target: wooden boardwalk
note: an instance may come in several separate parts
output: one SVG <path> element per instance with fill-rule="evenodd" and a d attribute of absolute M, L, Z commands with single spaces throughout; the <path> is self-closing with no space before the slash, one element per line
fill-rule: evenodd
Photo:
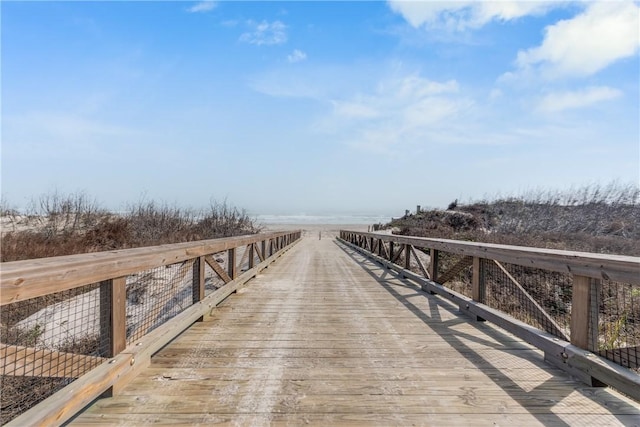
<path fill-rule="evenodd" d="M 543 362 L 541 352 L 489 323 L 473 322 L 459 315 L 454 305 L 430 295 L 333 240 L 307 237 L 240 291 L 227 299 L 204 322 L 196 323 L 156 355 L 149 367 L 116 397 L 100 399 L 74 419 L 70 425 L 216 424 L 243 425 L 491 425 L 640 425 L 640 407 L 632 401 L 609 389 L 585 387 Z"/>

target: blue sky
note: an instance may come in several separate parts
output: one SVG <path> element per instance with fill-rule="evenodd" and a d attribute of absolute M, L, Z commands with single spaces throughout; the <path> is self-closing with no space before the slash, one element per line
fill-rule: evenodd
<path fill-rule="evenodd" d="M 227 200 L 256 214 L 316 214 L 347 213 L 396 215 L 416 205 L 444 207 L 455 198 L 467 200 L 540 188 L 559 188 L 614 180 L 640 182 L 639 2 L 474 2 L 1 2 L 2 65 L 2 196 L 12 205 L 23 206 L 42 193 L 85 191 L 111 210 L 143 197 L 193 207 L 206 206 L 211 198 Z"/>

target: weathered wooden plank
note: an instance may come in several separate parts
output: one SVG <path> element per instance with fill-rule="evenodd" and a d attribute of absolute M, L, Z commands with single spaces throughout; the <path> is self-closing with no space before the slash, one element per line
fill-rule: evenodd
<path fill-rule="evenodd" d="M 430 412 L 427 406 L 423 413 L 411 414 L 398 413 L 386 414 L 377 413 L 373 407 L 368 414 L 337 413 L 333 414 L 305 413 L 303 420 L 300 414 L 286 413 L 282 414 L 274 413 L 267 414 L 257 413 L 231 414 L 196 413 L 173 413 L 165 414 L 143 413 L 116 414 L 104 413 L 86 413 L 81 419 L 74 422 L 74 426 L 112 425 L 182 425 L 186 426 L 199 425 L 254 425 L 287 426 L 305 424 L 322 426 L 326 425 L 351 426 L 378 426 L 387 427 L 393 425 L 469 426 L 469 419 L 458 414 L 441 414 Z M 611 415 L 597 414 L 552 414 L 521 414 L 496 413 L 473 417 L 473 425 L 480 427 L 492 427 L 505 425 L 514 426 L 551 426 L 556 425 L 561 426 L 572 425 L 588 427 L 598 427 L 607 425 L 634 426 L 639 422 L 637 415 L 617 415 L 613 421 Z"/>
<path fill-rule="evenodd" d="M 572 414 L 584 412 L 594 414 L 617 414 L 636 415 L 640 414 L 639 409 L 606 393 L 597 390 L 592 392 L 593 396 L 598 396 L 606 407 L 596 404 L 576 393 L 566 396 L 561 403 L 539 394 L 533 394 L 514 400 L 507 400 L 502 396 L 480 396 L 477 391 L 468 389 L 451 396 L 444 397 L 429 393 L 409 397 L 377 394 L 373 395 L 319 395 L 308 398 L 302 395 L 290 395 L 256 390 L 253 397 L 245 400 L 229 398 L 231 387 L 227 393 L 204 395 L 200 393 L 189 394 L 187 398 L 177 398 L 156 393 L 133 396 L 124 395 L 98 401 L 94 406 L 96 410 L 113 414 L 142 413 L 161 413 L 170 408 L 169 412 L 178 413 L 221 413 L 225 414 L 260 413 L 266 410 L 270 413 L 367 414 L 373 412 L 381 414 L 422 414 L 427 411 L 442 414 L 456 414 L 477 417 L 483 414 L 494 414 L 502 412 L 509 412 L 515 414 L 548 414 L 552 412 L 556 414 Z M 258 401 L 267 394 L 274 401 L 265 406 Z"/>

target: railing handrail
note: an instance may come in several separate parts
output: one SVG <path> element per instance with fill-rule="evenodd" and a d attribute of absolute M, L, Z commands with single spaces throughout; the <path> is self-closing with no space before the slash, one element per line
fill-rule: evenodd
<path fill-rule="evenodd" d="M 537 268 L 564 273 L 571 273 L 593 278 L 624 282 L 635 285 L 640 285 L 640 257 L 561 250 L 465 241 L 397 235 L 382 233 L 341 230 L 341 232 L 357 234 L 366 237 L 371 237 L 387 242 L 391 242 L 438 250 L 457 254 L 483 258 L 487 258 L 527 267 Z"/>
<path fill-rule="evenodd" d="M 131 274 L 151 268 L 172 264 L 205 255 L 220 252 L 242 246 L 290 235 L 294 231 L 277 231 L 273 232 L 188 242 L 73 255 L 0 263 L 0 306 L 81 286 Z"/>

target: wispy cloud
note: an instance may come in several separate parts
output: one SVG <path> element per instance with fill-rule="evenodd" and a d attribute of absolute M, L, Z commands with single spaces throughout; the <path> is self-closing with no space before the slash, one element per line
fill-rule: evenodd
<path fill-rule="evenodd" d="M 387 3 L 393 11 L 403 16 L 406 21 L 415 28 L 424 27 L 430 29 L 443 29 L 451 31 L 460 31 L 479 28 L 492 21 L 509 21 L 529 15 L 541 15 L 554 8 L 558 7 L 567 2 L 553 1 L 463 1 L 419 1 L 391 0 Z"/>
<path fill-rule="evenodd" d="M 532 73 L 550 79 L 565 77 L 582 77 L 592 75 L 621 59 L 630 57 L 636 54 L 640 47 L 640 40 L 638 36 L 638 29 L 640 25 L 640 6 L 632 2 L 619 2 L 595 2 L 589 5 L 585 11 L 574 18 L 560 21 L 546 28 L 544 40 L 540 46 L 519 52 L 517 58 L 518 74 L 524 75 Z"/>
<path fill-rule="evenodd" d="M 188 8 L 187 11 L 191 13 L 201 13 L 210 11 L 216 8 L 217 6 L 217 2 L 212 0 L 206 0 L 197 3 L 194 5 Z"/>
<path fill-rule="evenodd" d="M 590 87 L 579 91 L 563 92 L 552 93 L 548 94 L 541 99 L 538 105 L 538 111 L 545 113 L 555 113 L 566 110 L 583 108 L 588 107 L 601 102 L 614 99 L 623 95 L 621 91 L 610 87 Z"/>
<path fill-rule="evenodd" d="M 287 56 L 287 59 L 289 63 L 294 63 L 303 61 L 307 59 L 307 54 L 301 50 L 295 49 L 292 53 Z"/>
<path fill-rule="evenodd" d="M 287 27 L 282 21 L 275 21 L 270 23 L 267 21 L 263 21 L 258 23 L 249 20 L 248 24 L 251 28 L 251 31 L 243 33 L 240 37 L 240 41 L 260 46 L 265 45 L 276 45 L 285 43 L 287 40 L 287 33 L 286 31 Z"/>
<path fill-rule="evenodd" d="M 450 127 L 452 120 L 472 107 L 475 102 L 459 93 L 459 85 L 455 80 L 435 81 L 425 78 L 416 73 L 410 73 L 380 80 L 373 91 L 331 101 L 332 111 L 322 124 L 327 130 L 347 136 L 348 144 L 370 151 L 385 153 L 399 144 L 405 146 L 427 144 L 444 129 Z"/>

